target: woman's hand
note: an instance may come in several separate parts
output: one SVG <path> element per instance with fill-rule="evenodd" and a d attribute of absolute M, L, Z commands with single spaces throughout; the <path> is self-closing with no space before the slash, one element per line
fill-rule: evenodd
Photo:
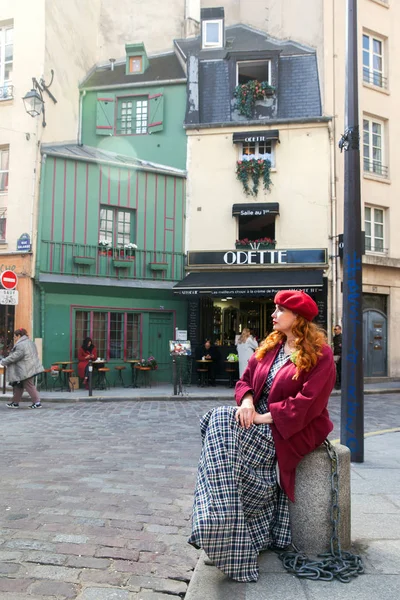
<path fill-rule="evenodd" d="M 246 396 L 242 401 L 241 406 L 237 410 L 235 414 L 235 419 L 239 425 L 247 429 L 251 427 L 254 421 L 254 417 L 256 413 L 254 407 L 253 396 Z"/>
<path fill-rule="evenodd" d="M 255 413 L 253 422 L 255 423 L 253 424 L 269 424 L 273 423 L 273 420 L 270 412 L 263 414 Z"/>

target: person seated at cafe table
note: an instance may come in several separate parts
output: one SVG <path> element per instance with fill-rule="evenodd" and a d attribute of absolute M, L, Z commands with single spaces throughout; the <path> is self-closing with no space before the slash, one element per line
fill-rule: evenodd
<path fill-rule="evenodd" d="M 82 345 L 78 351 L 78 376 L 83 379 L 83 383 L 86 388 L 88 387 L 88 377 L 89 373 L 88 369 L 89 367 L 89 361 L 93 361 L 97 359 L 97 350 L 92 341 L 91 337 L 86 337 L 83 341 Z"/>
<path fill-rule="evenodd" d="M 220 357 L 218 349 L 212 345 L 210 339 L 206 339 L 203 345 L 197 348 L 195 354 L 196 360 L 200 360 L 205 359 L 213 362 L 207 363 L 208 367 L 209 382 L 211 386 L 216 386 L 215 379 L 216 367 Z"/>

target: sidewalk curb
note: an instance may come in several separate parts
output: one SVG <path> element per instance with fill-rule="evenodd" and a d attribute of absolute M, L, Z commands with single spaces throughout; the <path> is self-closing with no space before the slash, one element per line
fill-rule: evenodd
<path fill-rule="evenodd" d="M 130 396 L 95 396 L 89 397 L 88 395 L 82 396 L 74 396 L 74 392 L 66 392 L 65 396 L 47 397 L 43 395 L 41 397 L 43 404 L 52 403 L 67 403 L 116 402 L 137 401 L 135 402 L 156 401 L 174 401 L 179 400 L 192 401 L 201 401 L 214 400 L 218 401 L 229 400 L 234 400 L 233 389 L 231 396 L 223 394 L 219 395 L 216 390 L 215 395 L 205 395 L 198 392 L 194 393 L 188 393 L 183 395 L 153 394 L 149 391 L 143 396 L 134 395 Z M 370 389 L 364 390 L 364 395 L 400 394 L 400 388 L 386 388 L 382 389 Z M 333 390 L 330 397 L 340 397 L 340 390 Z M 8 400 L 12 398 L 12 393 L 9 392 L 2 396 L 3 400 Z M 29 401 L 29 398 L 24 397 L 21 402 Z"/>

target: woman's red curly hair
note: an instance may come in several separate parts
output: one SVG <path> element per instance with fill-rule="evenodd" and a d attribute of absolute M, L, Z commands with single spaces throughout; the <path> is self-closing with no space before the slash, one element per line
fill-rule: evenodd
<path fill-rule="evenodd" d="M 327 343 L 326 333 L 320 327 L 313 323 L 298 315 L 292 326 L 292 332 L 295 338 L 296 357 L 295 362 L 297 368 L 295 376 L 292 378 L 297 379 L 302 370 L 307 372 L 317 364 L 318 359 L 322 354 L 321 348 Z M 255 351 L 255 355 L 258 360 L 262 359 L 268 351 L 272 350 L 278 343 L 286 341 L 286 335 L 278 331 L 274 331 L 263 341 Z"/>

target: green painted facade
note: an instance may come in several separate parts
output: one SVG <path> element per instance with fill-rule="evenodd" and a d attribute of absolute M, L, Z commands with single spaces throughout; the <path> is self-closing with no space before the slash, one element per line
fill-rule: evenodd
<path fill-rule="evenodd" d="M 149 161 L 182 169 L 186 169 L 186 135 L 183 126 L 186 104 L 186 87 L 184 83 L 159 87 L 155 86 L 149 86 L 126 88 L 111 88 L 100 91 L 82 91 L 82 143 L 90 146 Z M 147 134 L 137 134 L 125 135 L 119 133 L 121 102 L 126 99 L 149 98 L 148 119 L 150 127 Z"/>

